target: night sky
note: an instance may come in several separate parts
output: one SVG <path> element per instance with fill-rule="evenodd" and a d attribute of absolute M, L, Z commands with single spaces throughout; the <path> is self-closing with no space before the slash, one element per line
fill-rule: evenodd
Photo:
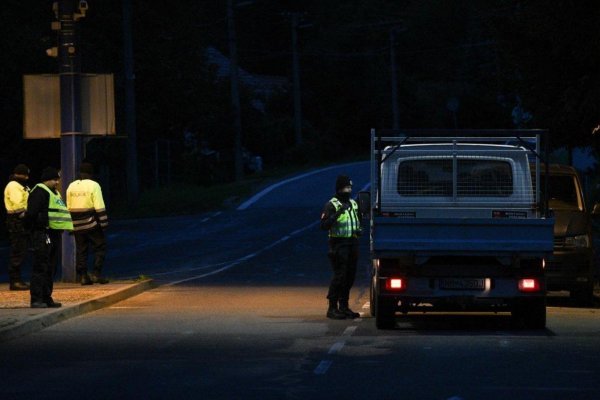
<path fill-rule="evenodd" d="M 310 1 L 233 1 L 241 84 L 242 143 L 249 156 L 261 155 L 265 167 L 331 161 L 367 154 L 369 129 L 393 127 L 391 45 L 395 54 L 398 105 L 397 116 L 400 128 L 547 128 L 551 133 L 553 147 L 595 145 L 591 132 L 600 122 L 600 30 L 598 26 L 600 8 L 595 1 L 450 1 L 318 0 Z M 137 134 L 142 189 L 152 184 L 157 139 L 162 151 L 169 142 L 169 153 L 159 157 L 170 159 L 174 169 L 191 171 L 185 176 L 192 182 L 205 184 L 206 175 L 192 167 L 199 151 L 218 151 L 221 174 L 210 178 L 212 184 L 232 180 L 234 133 L 229 80 L 227 74 L 229 47 L 227 1 L 180 1 L 132 1 Z M 23 141 L 22 74 L 58 73 L 57 59 L 46 56 L 46 49 L 57 44 L 57 34 L 49 28 L 53 18 L 52 1 L 8 0 L 4 1 L 1 46 L 3 61 L 0 154 L 2 176 L 6 176 L 17 162 L 30 163 L 34 176 L 47 164 L 60 164 L 58 140 Z M 124 71 L 122 0 L 89 0 L 87 16 L 78 22 L 82 72 L 115 74 L 116 135 L 124 136 Z M 94 139 L 88 146 L 88 157 L 118 181 L 126 155 L 124 139 Z M 296 17 L 303 143 L 297 146 L 294 134 L 292 23 Z M 225 63 L 212 63 L 206 56 L 208 49 L 223 56 Z"/>

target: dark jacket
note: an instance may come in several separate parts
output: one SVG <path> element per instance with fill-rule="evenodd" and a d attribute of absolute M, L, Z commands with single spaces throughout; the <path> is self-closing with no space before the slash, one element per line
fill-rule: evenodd
<path fill-rule="evenodd" d="M 25 223 L 27 228 L 31 230 L 44 230 L 48 229 L 48 211 L 50 196 L 48 192 L 39 187 L 35 187 L 30 193 L 28 198 L 27 209 L 25 217 Z"/>

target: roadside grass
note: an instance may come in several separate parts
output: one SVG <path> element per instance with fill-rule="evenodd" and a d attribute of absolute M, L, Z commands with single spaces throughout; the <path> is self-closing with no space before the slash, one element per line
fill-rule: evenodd
<path fill-rule="evenodd" d="M 208 186 L 203 186 L 187 183 L 174 184 L 167 186 L 151 189 L 142 192 L 135 207 L 131 207 L 124 203 L 111 204 L 109 212 L 110 218 L 142 218 L 194 214 L 214 210 L 234 208 L 243 201 L 270 184 L 289 176 L 319 168 L 324 168 L 334 163 L 312 163 L 301 166 L 288 166 L 271 169 L 248 177 L 238 182 L 225 183 Z M 357 157 L 343 162 L 364 161 L 364 157 Z"/>
<path fill-rule="evenodd" d="M 177 184 L 144 191 L 134 207 L 130 207 L 125 204 L 118 204 L 113 207 L 110 212 L 113 218 L 138 218 L 168 216 L 199 213 L 227 206 L 232 207 L 241 196 L 249 195 L 256 182 L 245 180 L 240 182 L 206 187 L 190 184 Z"/>

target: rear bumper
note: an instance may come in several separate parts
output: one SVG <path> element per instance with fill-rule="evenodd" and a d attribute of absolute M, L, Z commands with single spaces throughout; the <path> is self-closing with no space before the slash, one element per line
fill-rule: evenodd
<path fill-rule="evenodd" d="M 580 249 L 582 250 L 564 251 L 555 251 L 551 260 L 547 262 L 545 271 L 548 290 L 571 290 L 571 289 L 592 284 L 594 280 L 594 255 L 592 249 Z"/>
<path fill-rule="evenodd" d="M 485 289 L 446 289 L 440 288 L 440 278 L 418 277 L 408 277 L 405 289 L 399 292 L 384 289 L 386 278 L 379 278 L 379 296 L 398 302 L 398 309 L 405 311 L 413 310 L 458 311 L 462 310 L 475 311 L 498 311 L 509 310 L 515 304 L 525 299 L 545 298 L 546 288 L 544 277 L 537 277 L 540 282 L 540 289 L 535 292 L 521 292 L 518 287 L 518 278 L 486 278 Z"/>

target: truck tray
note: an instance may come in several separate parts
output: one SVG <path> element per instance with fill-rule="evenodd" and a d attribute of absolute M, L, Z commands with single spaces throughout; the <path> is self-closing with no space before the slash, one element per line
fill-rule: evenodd
<path fill-rule="evenodd" d="M 543 257 L 552 254 L 553 248 L 553 229 L 554 219 L 486 219 L 418 218 L 374 217 L 374 227 L 372 241 L 372 250 L 375 254 L 432 256 L 441 255 L 464 255 L 509 256 L 514 254 L 530 257 Z"/>

